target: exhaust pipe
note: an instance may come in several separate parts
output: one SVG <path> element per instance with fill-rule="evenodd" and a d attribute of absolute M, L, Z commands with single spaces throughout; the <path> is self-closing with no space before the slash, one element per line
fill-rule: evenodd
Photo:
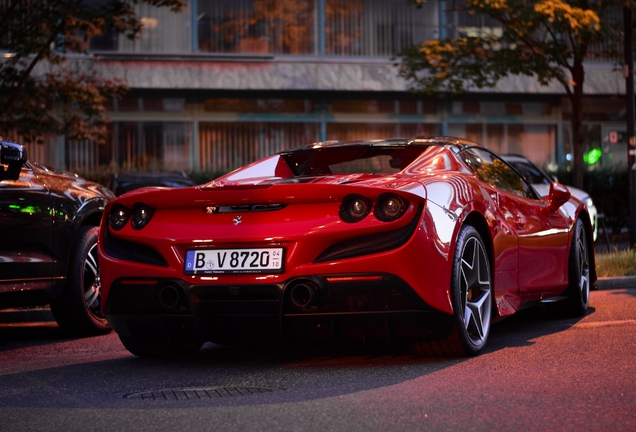
<path fill-rule="evenodd" d="M 171 309 L 175 307 L 179 304 L 181 297 L 181 289 L 173 284 L 169 284 L 162 287 L 159 292 L 159 300 L 162 306 L 166 308 Z"/>
<path fill-rule="evenodd" d="M 301 309 L 305 309 L 317 306 L 320 301 L 320 293 L 318 287 L 312 282 L 308 281 L 304 281 L 294 285 L 291 289 L 290 294 L 290 299 L 294 306 Z"/>

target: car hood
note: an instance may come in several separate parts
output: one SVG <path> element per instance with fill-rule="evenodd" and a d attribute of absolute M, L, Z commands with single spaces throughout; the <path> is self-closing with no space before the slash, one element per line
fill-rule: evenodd
<path fill-rule="evenodd" d="M 115 196 L 108 188 L 98 183 L 83 178 L 75 174 L 65 171 L 52 170 L 39 164 L 30 162 L 30 167 L 33 171 L 46 185 L 53 196 L 61 196 L 74 197 L 81 200 L 87 200 L 97 198 L 107 201 L 113 199 Z"/>

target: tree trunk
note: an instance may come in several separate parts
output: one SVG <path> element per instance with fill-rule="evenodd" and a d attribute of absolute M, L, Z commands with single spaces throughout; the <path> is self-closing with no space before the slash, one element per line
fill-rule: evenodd
<path fill-rule="evenodd" d="M 572 76 L 574 83 L 573 88 L 573 92 L 569 94 L 572 109 L 571 118 L 572 140 L 573 164 L 573 186 L 580 189 L 584 189 L 584 169 L 585 169 L 583 157 L 583 137 L 582 124 L 583 94 L 584 72 L 583 66 L 581 61 L 575 61 L 572 71 Z"/>

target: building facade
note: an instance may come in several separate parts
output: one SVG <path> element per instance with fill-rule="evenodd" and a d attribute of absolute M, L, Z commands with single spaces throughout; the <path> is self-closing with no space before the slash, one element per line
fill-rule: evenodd
<path fill-rule="evenodd" d="M 69 68 L 95 69 L 107 77 L 123 78 L 132 89 L 124 98 L 112 101 L 107 108 L 112 124 L 111 140 L 104 146 L 57 136 L 28 149 L 33 158 L 58 167 L 84 172 L 106 165 L 115 165 L 117 169 L 202 171 L 221 174 L 276 151 L 322 140 L 366 139 L 428 135 L 456 135 L 477 141 L 498 152 L 523 154 L 542 166 L 568 166 L 571 156 L 568 101 L 560 84 L 541 86 L 530 77 L 509 76 L 493 89 L 469 91 L 459 96 L 423 96 L 410 92 L 408 83 L 399 77 L 394 56 L 406 47 L 432 38 L 493 31 L 493 24 L 484 19 L 451 10 L 449 1 L 430 1 L 418 10 L 401 0 L 188 0 L 188 9 L 179 14 L 145 5 L 136 6 L 145 28 L 138 40 L 132 41 L 111 33 L 89 42 L 89 55 L 72 57 Z M 589 162 L 604 166 L 626 163 L 624 78 L 609 60 L 597 59 L 586 63 L 585 107 L 586 153 Z"/>

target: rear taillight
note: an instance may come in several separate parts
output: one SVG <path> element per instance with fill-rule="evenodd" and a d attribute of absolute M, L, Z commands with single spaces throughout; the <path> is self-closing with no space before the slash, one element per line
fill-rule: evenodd
<path fill-rule="evenodd" d="M 124 227 L 130 216 L 130 210 L 122 205 L 116 204 L 112 208 L 110 213 L 108 219 L 110 226 L 115 230 L 119 230 Z"/>
<path fill-rule="evenodd" d="M 390 222 L 398 219 L 404 215 L 408 207 L 409 202 L 397 194 L 391 193 L 386 193 L 379 196 L 375 201 L 360 195 L 354 194 L 346 196 L 343 200 L 340 207 L 340 218 L 344 221 L 350 223 L 358 222 L 364 219 L 372 210 L 376 218 L 383 222 Z"/>
<path fill-rule="evenodd" d="M 384 194 L 379 197 L 374 208 L 374 215 L 380 220 L 386 222 L 393 221 L 401 217 L 405 212 L 408 204 L 404 199 L 397 195 L 388 193 L 389 194 Z"/>
<path fill-rule="evenodd" d="M 372 207 L 372 201 L 367 198 L 360 195 L 350 195 L 345 197 L 341 204 L 340 211 L 340 216 L 343 221 L 352 223 L 360 221 L 368 215 Z"/>
<path fill-rule="evenodd" d="M 154 209 L 142 203 L 136 203 L 133 209 L 131 221 L 133 228 L 137 229 L 141 229 L 147 225 L 151 218 L 154 213 Z"/>

